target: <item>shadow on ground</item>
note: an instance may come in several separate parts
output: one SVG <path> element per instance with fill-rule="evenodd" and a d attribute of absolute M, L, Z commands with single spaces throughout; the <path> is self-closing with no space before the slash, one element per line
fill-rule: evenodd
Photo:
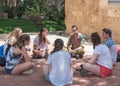
<path fill-rule="evenodd" d="M 0 86 L 52 86 L 51 83 L 50 83 L 46 80 L 45 79 L 41 66 L 45 63 L 45 59 L 38 59 L 34 60 L 35 64 L 34 73 L 30 74 L 26 74 L 14 75 L 7 75 L 4 70 L 4 68 L 0 67 Z M 72 66 L 74 75 L 73 80 L 73 84 L 69 85 L 72 86 L 120 86 L 120 63 L 116 63 L 118 64 L 113 68 L 113 74 L 110 76 L 106 78 L 102 78 L 98 76 L 92 75 L 87 76 L 83 76 L 77 71 L 75 71 L 75 68 L 79 67 L 80 64 L 84 62 L 80 59 L 76 59 L 72 58 Z M 66 44 L 67 38 L 59 37 L 61 36 L 52 35 L 50 36 L 48 36 L 48 37 L 50 41 L 54 41 L 57 38 L 62 38 Z M 88 45 L 86 45 L 85 49 L 87 53 L 87 54 L 91 54 L 91 49 L 92 47 Z M 31 35 L 31 40 L 32 38 L 30 46 L 32 49 L 33 38 L 37 35 Z M 0 41 L 0 44 L 4 43 L 2 42 L 4 41 Z"/>
<path fill-rule="evenodd" d="M 41 68 L 42 64 L 46 63 L 45 62 L 45 59 L 36 59 L 35 61 L 34 59 L 35 65 L 34 72 L 32 74 L 28 74 L 12 75 L 7 75 L 4 70 L 5 69 L 1 67 L 0 70 L 0 86 L 52 86 L 51 83 L 50 83 L 46 80 L 45 79 L 43 72 Z M 119 74 L 120 70 L 120 63 L 116 63 L 118 64 L 114 67 L 113 71 L 113 74 L 110 76 L 106 78 L 102 78 L 98 76 L 93 75 L 89 75 L 83 76 L 77 71 L 74 71 L 74 68 L 79 67 L 79 66 L 82 62 L 81 59 L 76 59 L 72 58 L 72 63 L 73 61 L 72 65 L 74 73 L 73 82 L 73 84 L 69 86 L 120 86 L 120 72 Z"/>

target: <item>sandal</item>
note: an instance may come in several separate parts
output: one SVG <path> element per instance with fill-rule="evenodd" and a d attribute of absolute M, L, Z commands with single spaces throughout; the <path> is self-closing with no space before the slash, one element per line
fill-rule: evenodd
<path fill-rule="evenodd" d="M 83 69 L 83 64 L 82 64 L 80 65 L 81 69 L 79 70 L 82 75 L 87 75 L 88 73 L 89 72 Z"/>

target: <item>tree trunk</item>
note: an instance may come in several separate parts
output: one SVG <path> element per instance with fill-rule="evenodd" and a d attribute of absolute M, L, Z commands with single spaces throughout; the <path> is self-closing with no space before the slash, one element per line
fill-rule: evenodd
<path fill-rule="evenodd" d="M 8 13 L 8 18 L 14 18 L 16 14 L 16 12 L 15 12 L 21 0 L 6 0 L 6 4 L 10 9 Z"/>
<path fill-rule="evenodd" d="M 0 21 L 2 19 L 3 15 L 3 11 L 0 10 Z M 3 4 L 4 4 L 4 0 L 0 0 L 0 3 Z"/>

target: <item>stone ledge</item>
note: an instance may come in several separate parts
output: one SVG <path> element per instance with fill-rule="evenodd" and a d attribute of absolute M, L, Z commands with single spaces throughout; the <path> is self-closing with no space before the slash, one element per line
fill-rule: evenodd
<path fill-rule="evenodd" d="M 8 34 L 0 34 L 0 39 L 3 40 L 7 40 L 8 36 Z"/>
<path fill-rule="evenodd" d="M 65 35 L 65 31 L 56 31 L 57 36 L 58 35 L 62 35 L 61 36 Z"/>

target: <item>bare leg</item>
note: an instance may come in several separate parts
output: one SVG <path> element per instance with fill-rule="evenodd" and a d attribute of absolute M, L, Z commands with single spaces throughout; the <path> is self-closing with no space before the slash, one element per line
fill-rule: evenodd
<path fill-rule="evenodd" d="M 43 71 L 45 76 L 49 73 L 48 69 L 49 71 L 48 66 L 49 65 L 43 65 L 42 68 Z"/>
<path fill-rule="evenodd" d="M 98 65 L 94 64 L 85 63 L 84 65 L 83 63 L 83 69 L 93 73 L 97 75 L 100 75 L 100 67 Z"/>
<path fill-rule="evenodd" d="M 16 65 L 11 74 L 19 74 L 23 72 L 32 68 L 32 63 L 30 62 L 26 62 L 24 63 L 23 63 Z"/>
<path fill-rule="evenodd" d="M 42 69 L 44 73 L 45 76 L 50 72 L 51 68 L 49 64 L 44 64 L 42 67 Z"/>

